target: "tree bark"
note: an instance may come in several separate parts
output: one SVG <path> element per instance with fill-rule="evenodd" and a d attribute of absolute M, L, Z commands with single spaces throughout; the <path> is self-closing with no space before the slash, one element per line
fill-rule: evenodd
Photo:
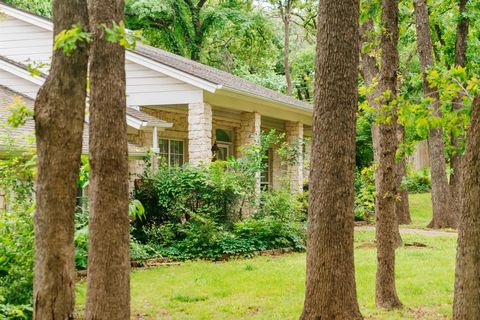
<path fill-rule="evenodd" d="M 453 310 L 453 319 L 463 320 L 464 319 L 477 319 L 480 314 L 480 182 L 480 96 L 476 96 L 472 106 L 472 121 L 468 132 L 467 143 L 467 147 L 465 155 L 465 172 L 462 187 L 462 191 L 464 198 L 460 220 L 458 233 L 457 256 L 455 279 L 455 288 Z"/>
<path fill-rule="evenodd" d="M 283 19 L 284 25 L 284 62 L 285 74 L 287 85 L 287 95 L 292 95 L 293 88 L 291 76 L 290 63 L 290 55 L 289 57 L 290 48 L 289 44 L 290 40 L 290 25 L 292 5 L 292 0 L 286 0 L 286 6 L 284 9 Z"/>
<path fill-rule="evenodd" d="M 432 183 L 432 196 L 433 216 L 432 220 L 428 226 L 432 228 L 446 228 L 450 227 L 455 228 L 457 225 L 457 219 L 456 215 L 451 209 L 451 195 L 448 183 L 446 170 L 445 151 L 442 128 L 431 128 L 429 135 L 428 142 L 429 156 L 431 165 Z M 430 30 L 428 10 L 426 0 L 415 0 L 414 4 L 416 19 L 417 39 L 417 43 L 420 59 L 421 68 L 423 75 L 424 96 L 433 98 L 432 109 L 433 107 L 435 117 L 442 117 L 439 107 L 439 96 L 435 89 L 431 88 L 427 79 L 426 70 L 433 65 L 433 47 Z"/>
<path fill-rule="evenodd" d="M 315 88 L 316 88 L 313 132 L 312 161 L 310 176 L 310 189 L 308 227 L 307 262 L 307 271 L 305 301 L 301 319 L 362 319 L 357 300 L 354 265 L 353 246 L 355 139 L 357 100 L 357 76 L 359 60 L 359 1 L 321 0 L 319 4 L 317 40 L 317 58 Z"/>
<path fill-rule="evenodd" d="M 396 214 L 396 198 L 398 190 L 397 181 L 396 152 L 398 144 L 397 135 L 397 119 L 396 110 L 392 109 L 384 116 L 390 116 L 391 122 L 382 122 L 379 126 L 378 152 L 377 185 L 377 204 L 376 229 L 377 251 L 376 294 L 376 305 L 381 308 L 389 309 L 398 308 L 402 306 L 396 292 L 395 281 L 395 250 L 398 244 L 395 235 L 398 225 Z M 397 86 L 397 75 L 399 63 L 398 46 L 398 0 L 382 0 L 382 24 L 384 28 L 381 38 L 381 44 L 382 52 L 381 59 L 380 80 L 379 84 L 381 92 L 390 92 L 381 103 L 387 105 L 396 98 Z"/>
<path fill-rule="evenodd" d="M 76 204 L 77 182 L 79 172 L 85 109 L 87 68 L 88 60 L 86 44 L 79 43 L 74 53 L 67 57 L 61 49 L 54 51 L 49 76 L 37 95 L 35 106 L 35 123 L 37 154 L 37 172 L 35 226 L 34 310 L 34 319 L 73 319 L 75 274 L 74 249 L 74 213 Z M 85 31 L 88 27 L 87 3 L 82 0 L 69 0 L 65 1 L 53 0 L 53 13 L 54 35 L 80 22 Z"/>
<path fill-rule="evenodd" d="M 402 182 L 403 178 L 407 175 L 407 165 L 406 156 L 403 154 L 401 159 L 397 161 L 396 169 L 397 179 L 396 183 L 399 188 L 398 193 L 400 197 L 396 202 L 396 213 L 398 224 L 410 224 L 412 223 L 409 206 L 409 201 L 408 197 L 409 193 L 407 188 L 402 186 Z M 405 128 L 401 125 L 397 125 L 397 135 L 399 143 L 403 142 L 405 135 Z"/>
<path fill-rule="evenodd" d="M 401 199 L 396 201 L 397 224 L 407 224 L 411 223 L 408 198 L 408 190 L 404 189 L 400 189 L 401 183 L 403 178 L 406 174 L 406 162 L 404 156 L 397 164 L 396 168 L 397 176 L 396 180 L 397 188 L 400 192 Z M 365 52 L 361 54 L 361 71 L 366 87 L 370 87 L 379 76 L 379 70 L 377 64 L 377 59 Z M 374 155 L 374 163 L 379 163 L 379 128 L 374 122 L 372 125 L 372 140 Z M 361 26 L 361 40 L 363 44 L 374 40 L 370 35 L 373 30 L 373 20 L 370 19 Z M 373 92 L 367 95 L 367 100 L 370 106 L 378 109 L 380 107 L 376 99 L 381 96 L 381 89 L 379 85 L 375 85 Z M 397 127 L 397 134 L 399 141 L 403 140 L 404 132 L 403 126 L 399 125 Z M 395 228 L 395 236 L 397 239 L 397 245 L 400 246 L 402 242 L 401 236 L 398 228 Z M 377 181 L 380 181 L 376 169 L 375 174 L 376 188 L 378 189 Z M 378 209 L 378 205 L 375 206 L 376 214 L 377 216 Z"/>
<path fill-rule="evenodd" d="M 117 320 L 130 318 L 130 281 L 128 191 L 128 164 L 125 80 L 125 50 L 120 44 L 111 42 L 105 40 L 102 24 L 111 26 L 113 21 L 120 23 L 124 16 L 124 0 L 89 0 L 90 24 L 93 34 L 90 63 L 91 112 L 90 123 L 90 180 L 89 253 L 87 279 L 86 320 L 105 319 Z"/>
<path fill-rule="evenodd" d="M 462 177 L 464 173 L 464 169 L 462 151 L 461 145 L 456 137 L 452 134 L 451 138 L 452 144 L 455 149 L 454 153 L 450 159 L 450 165 L 452 169 L 452 173 L 450 176 L 450 188 L 452 199 L 452 208 L 457 215 L 461 214 L 461 209 L 460 205 L 462 200 L 461 190 Z M 458 22 L 456 35 L 455 56 L 455 65 L 465 67 L 466 63 L 467 39 L 469 28 L 469 19 L 462 16 L 459 22 Z M 462 94 L 459 98 L 453 100 L 453 110 L 460 110 L 463 106 Z M 460 0 L 459 5 L 459 13 L 462 15 L 466 12 L 466 6 L 469 0 Z"/>

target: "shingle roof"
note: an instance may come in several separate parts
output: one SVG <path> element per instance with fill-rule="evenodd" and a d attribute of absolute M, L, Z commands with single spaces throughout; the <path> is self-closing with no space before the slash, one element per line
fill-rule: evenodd
<path fill-rule="evenodd" d="M 27 107 L 33 109 L 34 101 L 30 98 L 14 91 L 6 87 L 0 85 L 0 150 L 5 150 L 11 142 L 13 142 L 16 148 L 20 150 L 26 150 L 35 147 L 34 136 L 35 138 L 35 125 L 33 119 L 28 119 L 25 124 L 16 128 L 12 128 L 4 126 L 5 125 L 10 114 L 8 106 L 13 103 L 15 98 L 20 97 L 22 102 L 26 104 Z M 89 131 L 88 124 L 85 122 L 83 134 L 82 153 L 87 154 L 88 153 L 89 139 Z M 145 148 L 129 142 L 128 145 L 129 154 L 141 154 L 145 153 Z M 13 139 L 14 141 L 8 141 Z"/>
<path fill-rule="evenodd" d="M 136 53 L 153 60 L 176 69 L 213 83 L 219 85 L 243 92 L 256 95 L 268 99 L 302 108 L 313 110 L 313 105 L 299 100 L 292 97 L 264 87 L 226 72 L 220 70 L 191 60 L 154 47 L 143 45 L 137 45 L 135 52 Z"/>
<path fill-rule="evenodd" d="M 127 115 L 134 118 L 144 122 L 146 122 L 146 126 L 153 127 L 172 128 L 173 124 L 155 117 L 135 109 L 127 107 Z"/>

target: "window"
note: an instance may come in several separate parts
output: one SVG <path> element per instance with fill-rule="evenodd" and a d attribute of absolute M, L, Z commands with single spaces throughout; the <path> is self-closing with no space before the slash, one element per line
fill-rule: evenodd
<path fill-rule="evenodd" d="M 215 132 L 215 137 L 217 146 L 216 155 L 216 159 L 221 161 L 225 161 L 231 154 L 232 145 L 233 139 L 233 132 L 229 130 L 223 129 L 216 129 Z"/>
<path fill-rule="evenodd" d="M 184 163 L 184 142 L 181 140 L 159 139 L 159 156 L 162 162 L 171 166 L 182 166 Z"/>

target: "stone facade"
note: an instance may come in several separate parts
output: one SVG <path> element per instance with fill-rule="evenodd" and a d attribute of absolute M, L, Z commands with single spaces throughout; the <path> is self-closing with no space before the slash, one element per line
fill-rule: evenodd
<path fill-rule="evenodd" d="M 212 154 L 211 147 L 212 149 L 212 107 L 206 103 L 200 103 L 196 104 L 188 104 L 188 133 L 189 163 L 194 166 L 202 164 L 208 164 L 211 162 Z"/>
<path fill-rule="evenodd" d="M 237 151 L 237 157 L 242 157 L 242 147 L 254 144 L 259 142 L 261 131 L 261 115 L 258 113 L 242 112 L 240 119 L 240 128 L 236 131 Z"/>
<path fill-rule="evenodd" d="M 299 122 L 285 121 L 285 127 L 286 139 L 288 144 L 295 149 L 296 156 L 295 163 L 288 164 L 287 172 L 291 183 L 291 193 L 299 193 L 303 191 L 303 163 L 304 165 L 303 156 L 303 139 L 304 135 L 303 124 Z"/>
<path fill-rule="evenodd" d="M 209 104 L 192 104 L 188 105 L 156 108 L 152 107 L 142 107 L 141 111 L 169 122 L 173 124 L 173 127 L 158 132 L 159 139 L 169 139 L 180 140 L 184 142 L 184 161 L 194 165 L 202 163 L 208 164 L 211 160 L 212 154 L 211 147 L 216 140 L 215 134 L 216 128 L 228 130 L 233 133 L 230 151 L 232 155 L 239 158 L 242 156 L 241 147 L 250 145 L 258 141 L 262 130 L 267 132 L 273 129 L 280 133 L 285 132 L 287 142 L 293 145 L 300 145 L 304 132 L 302 123 L 289 121 L 282 122 L 278 121 L 274 126 L 266 122 L 262 126 L 262 116 L 255 112 L 236 112 L 228 113 L 224 111 L 217 113 Z M 269 162 L 270 172 L 269 181 L 271 189 L 278 190 L 287 187 L 291 187 L 293 192 L 300 192 L 302 188 L 303 177 L 305 176 L 302 152 L 298 152 L 301 157 L 296 165 L 286 165 L 277 152 L 274 146 L 269 153 L 270 157 Z M 152 130 L 140 130 L 129 134 L 129 141 L 145 147 L 145 149 L 151 149 L 153 141 Z M 130 159 L 131 184 L 133 188 L 133 182 L 144 170 L 143 160 Z M 260 174 L 257 182 L 260 189 Z"/>

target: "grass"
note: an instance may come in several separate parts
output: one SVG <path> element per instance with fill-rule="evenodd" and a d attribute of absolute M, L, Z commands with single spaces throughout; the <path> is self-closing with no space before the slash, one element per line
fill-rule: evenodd
<path fill-rule="evenodd" d="M 414 228 L 425 229 L 430 222 L 432 218 L 432 212 L 431 193 L 424 193 L 422 194 L 410 194 L 409 199 L 410 208 L 412 219 L 412 224 L 407 226 L 410 228 Z"/>
<path fill-rule="evenodd" d="M 184 263 L 179 266 L 153 268 L 133 271 L 131 280 L 132 292 L 132 307 L 134 318 L 142 319 L 298 319 L 301 312 L 304 296 L 305 266 L 305 254 L 291 254 L 278 257 L 263 257 L 219 263 L 201 261 Z M 424 248 L 404 247 L 397 250 L 397 288 L 400 298 L 405 305 L 403 309 L 392 312 L 380 311 L 375 308 L 375 272 L 376 252 L 374 248 L 362 244 L 374 242 L 374 231 L 356 231 L 355 236 L 355 248 L 356 278 L 359 303 L 363 314 L 367 319 L 442 319 L 450 317 L 453 289 L 456 237 L 407 234 L 402 236 L 405 243 L 419 242 L 428 245 Z M 414 223 L 424 227 L 430 218 L 428 210 L 428 195 L 413 195 L 411 203 Z M 83 305 L 85 297 L 85 284 L 80 284 L 77 288 L 78 302 Z"/>

